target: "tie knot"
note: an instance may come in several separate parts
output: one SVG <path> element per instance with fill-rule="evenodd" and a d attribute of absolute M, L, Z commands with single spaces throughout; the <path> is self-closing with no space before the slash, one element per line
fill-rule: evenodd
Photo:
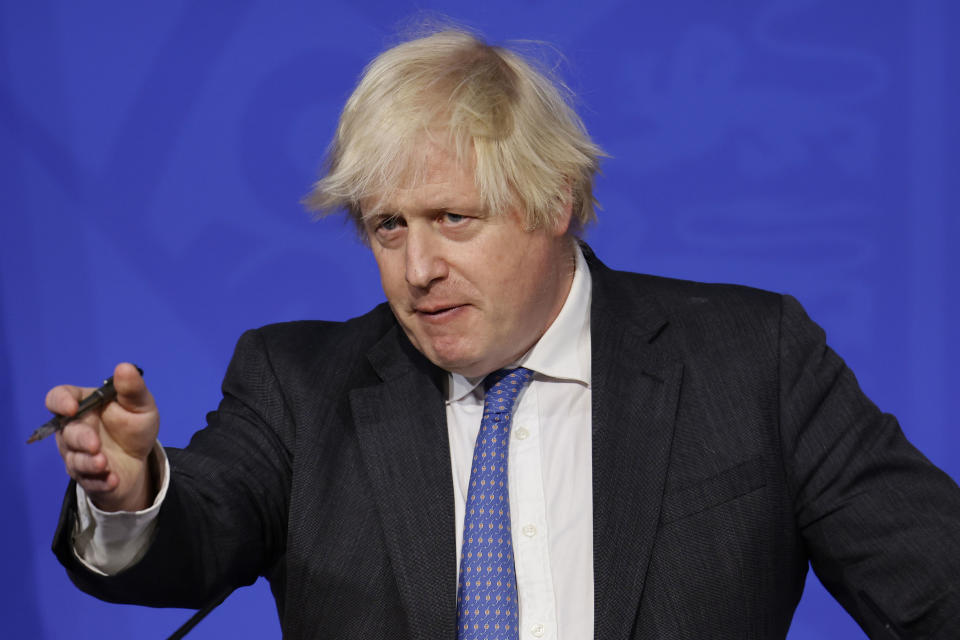
<path fill-rule="evenodd" d="M 512 369 L 502 369 L 489 374 L 484 381 L 485 393 L 485 412 L 510 412 L 517 396 L 533 375 L 532 371 L 523 367 Z"/>
<path fill-rule="evenodd" d="M 489 374 L 484 381 L 484 387 L 486 391 L 502 389 L 515 388 L 517 393 L 527 383 L 532 376 L 533 372 L 525 368 L 520 367 L 512 369 L 500 369 Z"/>

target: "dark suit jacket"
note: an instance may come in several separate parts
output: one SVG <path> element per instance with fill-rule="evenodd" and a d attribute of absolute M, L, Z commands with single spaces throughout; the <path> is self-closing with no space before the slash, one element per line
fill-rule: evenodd
<path fill-rule="evenodd" d="M 934 467 L 906 441 L 893 417 L 883 414 L 861 393 L 853 376 L 793 299 L 742 287 L 706 285 L 611 271 L 588 254 L 593 278 L 592 358 L 595 627 L 598 639 L 783 638 L 800 597 L 809 561 L 832 593 L 874 638 L 957 638 L 960 621 L 960 492 L 952 480 Z M 265 574 L 274 590 L 285 638 L 455 638 L 456 573 L 452 479 L 443 398 L 445 375 L 414 350 L 384 304 L 366 315 L 344 323 L 300 322 L 265 327 L 242 336 L 223 384 L 224 400 L 186 450 L 169 450 L 173 476 L 150 551 L 137 565 L 110 579 L 89 574 L 69 548 L 76 507 L 69 490 L 53 548 L 77 585 L 106 600 L 164 606 L 200 607 L 226 585 L 248 584 Z"/>

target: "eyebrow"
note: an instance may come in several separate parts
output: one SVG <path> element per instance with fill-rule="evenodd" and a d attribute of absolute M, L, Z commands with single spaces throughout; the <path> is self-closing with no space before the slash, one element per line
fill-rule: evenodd
<path fill-rule="evenodd" d="M 481 206 L 481 208 L 470 206 L 447 206 L 443 207 L 434 207 L 430 208 L 425 211 L 427 214 L 434 215 L 445 213 L 461 213 L 480 216 L 485 212 Z"/>
<path fill-rule="evenodd" d="M 416 212 L 418 214 L 433 216 L 445 213 L 460 213 L 476 217 L 484 217 L 487 213 L 483 207 L 470 206 L 468 205 L 458 206 L 452 203 L 448 206 L 432 206 Z M 368 212 L 361 211 L 362 220 L 369 220 L 381 218 L 399 217 L 403 217 L 409 214 L 403 212 L 394 207 L 388 205 L 374 211 Z"/>

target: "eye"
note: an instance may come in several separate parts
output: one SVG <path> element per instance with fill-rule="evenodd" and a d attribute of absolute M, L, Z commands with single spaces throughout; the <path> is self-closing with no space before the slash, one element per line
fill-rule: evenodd
<path fill-rule="evenodd" d="M 404 220 L 398 216 L 384 216 L 378 220 L 376 224 L 376 230 L 378 231 L 382 230 L 388 232 L 393 231 L 404 225 Z"/>
<path fill-rule="evenodd" d="M 442 216 L 446 222 L 455 225 L 459 224 L 467 220 L 467 216 L 455 213 L 449 212 L 444 212 Z"/>
<path fill-rule="evenodd" d="M 371 216 L 365 223 L 368 236 L 371 240 L 375 238 L 378 243 L 383 246 L 393 245 L 400 240 L 407 225 L 405 220 L 402 216 L 394 214 L 381 214 Z"/>

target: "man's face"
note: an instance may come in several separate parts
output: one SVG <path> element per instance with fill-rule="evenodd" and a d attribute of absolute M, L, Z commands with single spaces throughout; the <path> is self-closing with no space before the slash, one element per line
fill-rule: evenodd
<path fill-rule="evenodd" d="M 366 222 L 366 231 L 380 272 L 383 289 L 394 313 L 413 345 L 439 367 L 469 377 L 485 375 L 514 361 L 537 341 L 559 313 L 571 285 L 575 263 L 571 240 L 565 234 L 569 221 L 569 207 L 560 228 L 526 231 L 518 210 L 492 216 L 483 210 L 471 169 L 459 167 L 450 155 L 436 149 L 430 154 L 423 184 L 395 191 L 379 214 Z"/>

